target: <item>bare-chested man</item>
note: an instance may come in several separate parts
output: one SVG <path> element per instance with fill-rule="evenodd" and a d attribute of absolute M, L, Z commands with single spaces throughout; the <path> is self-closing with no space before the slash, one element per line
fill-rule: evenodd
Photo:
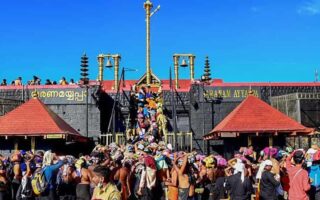
<path fill-rule="evenodd" d="M 122 199 L 128 199 L 131 194 L 130 185 L 130 176 L 131 166 L 129 162 L 127 161 L 126 160 L 123 164 L 123 165 L 118 171 L 115 176 L 116 179 L 118 179 L 121 186 L 121 193 Z"/>
<path fill-rule="evenodd" d="M 90 184 L 92 179 L 92 175 L 91 171 L 85 168 L 85 162 L 83 159 L 79 159 L 76 164 L 77 171 L 78 175 L 79 182 L 76 188 L 76 192 L 77 200 L 89 200 L 91 199 L 90 190 Z"/>
<path fill-rule="evenodd" d="M 179 200 L 187 200 L 189 195 L 189 187 L 190 189 L 189 177 L 187 173 L 186 174 L 187 164 L 187 156 L 186 154 L 181 158 L 176 158 L 174 162 L 174 167 L 178 174 L 178 179 L 179 185 L 178 183 L 179 191 Z M 177 162 L 178 160 L 178 164 Z"/>
<path fill-rule="evenodd" d="M 21 155 L 19 151 L 16 151 L 15 153 L 11 155 L 10 159 L 13 165 L 13 177 L 11 185 L 12 185 L 12 189 L 11 192 L 12 198 L 15 198 L 19 187 L 21 183 L 22 175 L 21 166 L 20 168 L 21 160 Z"/>
<path fill-rule="evenodd" d="M 168 200 L 178 200 L 178 174 L 176 170 L 174 169 L 176 168 L 172 168 L 170 172 L 171 178 L 168 178 L 166 182 L 165 183 L 166 186 L 168 186 Z"/>
<path fill-rule="evenodd" d="M 5 167 L 3 162 L 0 158 L 0 200 L 10 199 L 9 198 L 7 195 L 7 191 L 8 187 L 7 183 L 8 181 L 6 175 Z"/>

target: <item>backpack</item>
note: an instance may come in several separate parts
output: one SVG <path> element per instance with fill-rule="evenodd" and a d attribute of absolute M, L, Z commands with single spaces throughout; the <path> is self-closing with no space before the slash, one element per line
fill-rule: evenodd
<path fill-rule="evenodd" d="M 312 185 L 316 187 L 320 187 L 320 165 L 314 165 L 310 167 L 309 172 L 309 176 L 312 180 L 311 186 Z"/>
<path fill-rule="evenodd" d="M 37 196 L 44 192 L 47 188 L 48 184 L 48 182 L 45 177 L 44 170 L 45 172 L 45 168 L 38 171 L 36 171 L 33 177 L 31 182 L 33 191 L 36 196 L 37 194 Z"/>
<path fill-rule="evenodd" d="M 17 193 L 16 198 L 17 200 L 28 199 L 32 197 L 33 197 L 33 193 L 31 181 L 31 178 L 29 177 L 24 176 L 22 179 L 21 185 L 20 185 L 18 190 Z"/>

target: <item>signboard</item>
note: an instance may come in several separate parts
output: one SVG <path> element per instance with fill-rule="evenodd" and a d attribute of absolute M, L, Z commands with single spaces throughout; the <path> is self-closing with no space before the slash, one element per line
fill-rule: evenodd
<path fill-rule="evenodd" d="M 85 88 L 64 88 L 66 89 L 58 88 L 52 88 L 54 89 L 48 88 L 40 88 L 42 89 L 38 89 L 34 90 L 30 89 L 30 94 L 31 96 L 32 92 L 36 91 L 38 95 L 38 98 L 42 100 L 45 104 L 82 104 L 86 103 L 86 98 L 87 94 Z M 92 103 L 91 97 L 87 99 L 89 100 L 88 104 Z M 89 89 L 89 94 L 91 94 L 91 90 L 93 89 Z"/>
<path fill-rule="evenodd" d="M 222 134 L 221 132 L 221 137 L 226 138 L 234 138 L 238 135 L 234 132 L 223 132 Z"/>
<path fill-rule="evenodd" d="M 46 137 L 44 138 L 49 139 L 63 139 L 64 137 L 64 135 L 62 134 L 52 134 L 50 135 L 46 135 Z"/>
<path fill-rule="evenodd" d="M 240 101 L 247 97 L 249 95 L 250 91 L 250 89 L 253 93 L 253 95 L 260 98 L 261 97 L 260 88 L 261 87 L 251 87 L 251 89 L 248 87 L 214 87 L 212 86 L 208 87 L 209 86 L 205 87 L 203 93 L 203 97 L 207 99 L 215 99 L 220 97 L 224 100 L 236 101 Z"/>

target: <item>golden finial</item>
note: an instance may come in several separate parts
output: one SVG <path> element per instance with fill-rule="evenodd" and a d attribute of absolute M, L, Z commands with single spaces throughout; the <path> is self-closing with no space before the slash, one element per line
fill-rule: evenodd
<path fill-rule="evenodd" d="M 250 84 L 248 94 L 249 96 L 253 96 L 254 94 L 253 90 L 252 89 Z"/>

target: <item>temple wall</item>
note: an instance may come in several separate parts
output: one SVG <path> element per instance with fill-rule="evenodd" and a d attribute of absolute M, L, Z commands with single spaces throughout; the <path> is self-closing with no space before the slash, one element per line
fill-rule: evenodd
<path fill-rule="evenodd" d="M 221 149 L 224 144 L 220 141 L 210 141 L 208 144 L 202 140 L 202 136 L 208 133 L 236 107 L 248 94 L 250 87 L 241 85 L 225 86 L 209 86 L 197 84 L 191 87 L 190 92 L 176 92 L 174 101 L 176 105 L 177 117 L 177 132 L 192 132 L 194 137 L 193 143 L 193 147 L 205 151 L 215 149 Z M 8 100 L 9 104 L 2 104 L 0 111 L 7 112 L 19 104 L 19 102 L 25 101 L 31 98 L 31 92 L 36 90 L 39 94 L 39 98 L 55 112 L 75 129 L 79 131 L 82 135 L 85 135 L 86 100 L 85 89 L 77 86 L 62 86 L 48 87 L 40 86 L 36 88 L 12 88 L 8 87 L 4 89 L 0 87 L 0 99 L 4 99 Z M 97 87 L 94 87 L 89 90 L 89 137 L 93 137 L 97 139 L 101 132 L 104 133 L 108 132 L 109 121 L 111 114 L 113 102 L 116 96 L 115 93 L 106 93 L 99 91 Z M 302 86 L 257 86 L 253 85 L 251 88 L 254 95 L 269 103 L 269 97 L 299 92 L 309 92 L 320 91 L 320 87 Z M 129 92 L 121 92 L 115 114 L 117 119 L 115 123 L 110 123 L 110 131 L 115 125 L 115 131 L 120 132 L 124 131 L 129 112 Z M 313 123 L 319 125 L 319 101 L 312 102 L 302 101 L 301 108 L 305 113 L 301 118 L 302 124 L 313 127 Z M 164 103 L 164 112 L 168 118 L 168 127 L 169 131 L 173 131 L 173 120 L 171 91 L 163 91 Z M 219 99 L 220 95 L 223 98 Z"/>

